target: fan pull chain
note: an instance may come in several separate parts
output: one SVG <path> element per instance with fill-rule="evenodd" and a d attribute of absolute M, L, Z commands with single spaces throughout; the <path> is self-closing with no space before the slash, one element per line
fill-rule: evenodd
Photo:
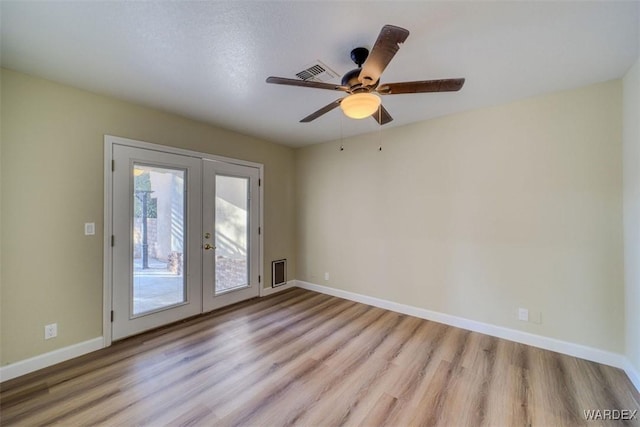
<path fill-rule="evenodd" d="M 380 105 L 378 109 L 378 120 L 379 126 L 378 130 L 379 142 L 379 147 L 378 151 L 381 152 L 382 150 L 382 136 L 381 132 L 382 126 L 381 113 L 382 105 Z"/>
<path fill-rule="evenodd" d="M 343 140 L 343 122 L 344 118 L 343 115 L 341 115 L 340 120 L 340 146 L 339 150 L 342 151 L 344 151 Z"/>

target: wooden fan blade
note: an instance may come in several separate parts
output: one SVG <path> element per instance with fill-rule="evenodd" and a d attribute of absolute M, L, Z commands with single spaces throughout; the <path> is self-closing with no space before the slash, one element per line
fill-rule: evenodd
<path fill-rule="evenodd" d="M 399 49 L 399 44 L 404 42 L 409 35 L 409 31 L 403 28 L 391 25 L 385 25 L 382 29 L 376 41 L 363 66 L 358 78 L 363 85 L 368 86 L 375 84 L 379 79 L 382 73 L 393 58 Z"/>
<path fill-rule="evenodd" d="M 395 94 L 420 93 L 433 92 L 450 92 L 460 90 L 464 84 L 465 80 L 464 78 L 460 78 L 456 79 L 429 80 L 408 82 L 390 83 L 381 85 L 375 90 L 380 94 L 384 95 Z"/>
<path fill-rule="evenodd" d="M 370 117 L 372 117 L 381 125 L 387 124 L 393 120 L 392 116 L 389 113 L 384 107 L 381 103 L 379 109 Z"/>
<path fill-rule="evenodd" d="M 328 83 L 301 80 L 270 76 L 266 80 L 267 83 L 286 85 L 324 89 L 340 91 L 346 91 L 349 89 L 345 86 Z"/>
<path fill-rule="evenodd" d="M 323 107 L 306 117 L 299 121 L 302 123 L 308 123 L 325 114 L 339 106 L 343 98 L 341 98 Z"/>

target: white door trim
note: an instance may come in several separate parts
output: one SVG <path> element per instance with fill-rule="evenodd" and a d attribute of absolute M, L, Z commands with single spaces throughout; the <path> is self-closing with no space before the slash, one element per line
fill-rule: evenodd
<path fill-rule="evenodd" d="M 103 331 L 104 347 L 110 346 L 112 342 L 111 320 L 112 302 L 112 278 L 111 269 L 113 261 L 111 247 L 111 237 L 113 233 L 112 202 L 112 173 L 111 175 L 113 145 L 121 145 L 138 148 L 211 160 L 257 168 L 259 172 L 259 180 L 264 183 L 264 165 L 258 163 L 200 152 L 162 145 L 110 135 L 104 135 L 104 208 L 103 261 Z M 259 236 L 259 275 L 264 278 L 264 249 L 263 232 Z M 259 185 L 259 225 L 263 227 L 264 186 Z M 260 288 L 265 285 L 261 283 Z"/>

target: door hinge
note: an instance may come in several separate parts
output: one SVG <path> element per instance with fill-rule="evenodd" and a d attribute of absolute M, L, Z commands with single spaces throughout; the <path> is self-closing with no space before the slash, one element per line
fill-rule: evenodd
<path fill-rule="evenodd" d="M 261 184 L 261 179 L 259 179 L 258 181 L 258 185 L 260 188 Z"/>
<path fill-rule="evenodd" d="M 114 247 L 115 243 L 115 237 L 113 234 L 111 237 L 111 247 Z"/>
<path fill-rule="evenodd" d="M 114 320 L 114 313 L 113 309 L 110 313 L 110 321 L 113 322 Z"/>
<path fill-rule="evenodd" d="M 261 283 L 261 277 L 259 274 L 258 278 L 258 282 Z"/>
<path fill-rule="evenodd" d="M 261 227 L 258 227 L 258 234 L 261 235 Z"/>
<path fill-rule="evenodd" d="M 115 171 L 115 160 L 112 160 L 111 163 L 111 167 L 112 171 Z"/>

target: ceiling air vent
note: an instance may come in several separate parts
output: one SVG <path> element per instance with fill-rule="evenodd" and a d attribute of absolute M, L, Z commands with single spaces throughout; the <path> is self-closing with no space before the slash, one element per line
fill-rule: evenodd
<path fill-rule="evenodd" d="M 295 73 L 296 76 L 301 79 L 306 81 L 327 82 L 337 77 L 339 75 L 334 71 L 332 70 L 320 61 L 317 61 L 311 64 L 310 64 L 301 71 Z"/>

